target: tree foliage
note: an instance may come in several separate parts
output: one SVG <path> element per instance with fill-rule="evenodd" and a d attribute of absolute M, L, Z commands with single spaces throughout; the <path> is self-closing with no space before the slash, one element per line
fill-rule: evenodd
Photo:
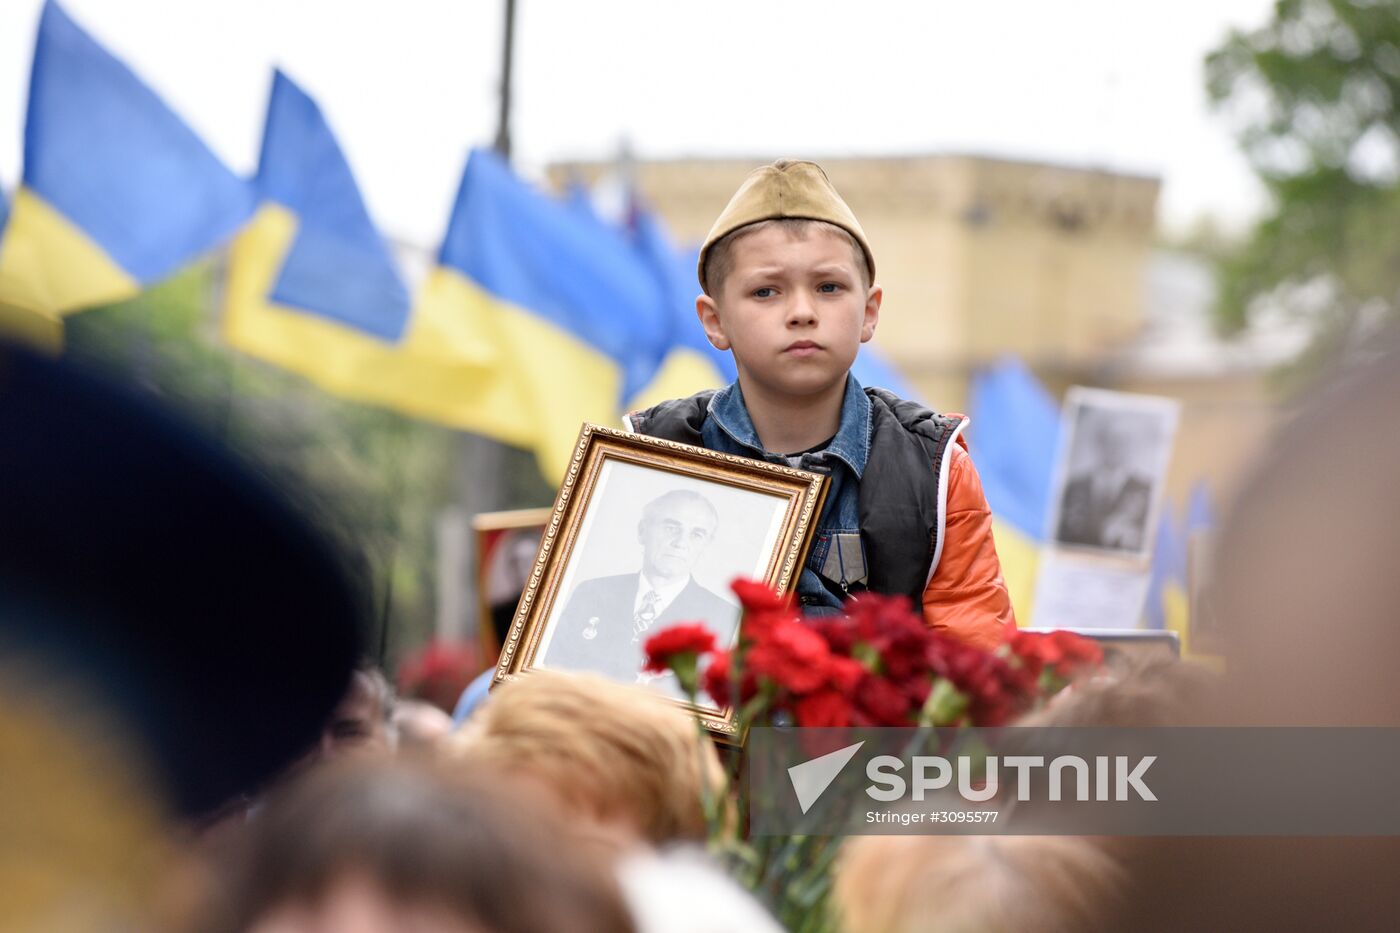
<path fill-rule="evenodd" d="M 1255 30 L 1233 32 L 1206 60 L 1208 92 L 1215 106 L 1234 120 L 1242 148 L 1270 195 L 1270 209 L 1241 244 L 1221 257 L 1218 323 L 1225 333 L 1241 330 L 1265 307 L 1309 316 L 1318 337 L 1314 350 L 1325 354 L 1344 347 L 1381 318 L 1395 315 L 1400 302 L 1400 0 L 1277 0 L 1270 22 Z"/>

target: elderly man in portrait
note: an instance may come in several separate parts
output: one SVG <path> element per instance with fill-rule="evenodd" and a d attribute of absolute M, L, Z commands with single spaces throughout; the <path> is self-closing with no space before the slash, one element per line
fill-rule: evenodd
<path fill-rule="evenodd" d="M 1094 459 L 1088 468 L 1070 478 L 1063 495 L 1057 539 L 1060 543 L 1133 551 L 1143 549 L 1152 498 L 1152 484 L 1149 478 L 1133 468 L 1132 461 L 1136 425 L 1133 415 L 1105 411 L 1095 418 L 1090 438 Z"/>
<path fill-rule="evenodd" d="M 641 571 L 583 581 L 574 590 L 560 615 L 545 663 L 554 668 L 595 671 L 623 683 L 648 682 L 652 676 L 641 672 L 644 642 L 654 632 L 677 621 L 705 622 L 723 645 L 731 638 L 738 618 L 738 607 L 699 584 L 691 574 L 694 564 L 713 539 L 718 521 L 717 511 L 704 495 L 688 490 L 672 490 L 645 504 L 638 527 L 638 539 L 642 549 Z"/>

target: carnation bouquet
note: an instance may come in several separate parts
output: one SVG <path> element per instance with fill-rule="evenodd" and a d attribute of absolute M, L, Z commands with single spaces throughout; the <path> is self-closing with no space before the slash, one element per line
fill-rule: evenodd
<path fill-rule="evenodd" d="M 806 617 L 799 611 L 790 595 L 779 595 L 759 582 L 738 580 L 732 586 L 744 609 L 738 642 L 732 650 L 718 648 L 711 632 L 703 624 L 681 623 L 659 631 L 645 643 L 648 671 L 674 673 L 693 703 L 701 690 L 737 710 L 741 736 L 753 724 L 788 724 L 804 727 L 1004 726 L 1047 700 L 1079 673 L 1102 663 L 1097 644 L 1070 632 L 1032 633 L 1009 627 L 1003 644 L 994 653 L 967 645 L 930 629 L 907 598 L 865 594 L 852 597 L 838 616 Z M 726 819 L 718 800 L 741 791 L 742 753 L 731 755 L 727 787 L 706 794 L 705 809 L 711 825 L 711 849 L 728 863 L 738 879 L 764 900 L 789 930 L 818 931 L 834 928 L 826 907 L 838 839 L 816 836 L 745 838 L 742 822 Z"/>

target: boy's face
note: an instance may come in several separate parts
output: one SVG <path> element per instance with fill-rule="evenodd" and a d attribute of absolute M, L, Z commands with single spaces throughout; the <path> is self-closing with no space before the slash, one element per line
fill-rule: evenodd
<path fill-rule="evenodd" d="M 701 295 L 697 300 L 697 311 L 711 343 L 722 351 L 732 349 L 743 383 L 777 396 L 802 397 L 817 395 L 844 381 L 860 345 L 873 337 L 882 296 L 879 286 L 865 286 L 862 278 L 863 261 L 847 239 L 830 229 L 810 227 L 801 234 L 772 225 L 746 235 L 732 246 L 732 267 L 715 296 Z"/>

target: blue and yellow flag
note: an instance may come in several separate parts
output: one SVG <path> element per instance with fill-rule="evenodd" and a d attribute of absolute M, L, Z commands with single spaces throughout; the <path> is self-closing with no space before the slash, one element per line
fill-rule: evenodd
<path fill-rule="evenodd" d="M 1188 539 L 1193 535 L 1203 534 L 1213 530 L 1215 523 L 1215 511 L 1208 485 L 1204 479 L 1198 479 L 1192 486 L 1189 496 L 1186 515 L 1184 523 L 1185 533 Z"/>
<path fill-rule="evenodd" d="M 862 386 L 884 388 L 905 399 L 920 401 L 918 394 L 906 381 L 902 376 L 871 343 L 861 344 L 856 360 L 852 364 L 851 373 Z"/>
<path fill-rule="evenodd" d="M 548 196 L 519 179 L 496 153 L 479 149 L 470 156 L 439 257 L 419 305 L 453 310 L 478 338 L 490 372 L 477 394 L 463 402 L 470 411 L 457 425 L 532 449 L 545 476 L 558 480 L 567 468 L 580 422 L 617 423 L 624 403 L 653 379 L 657 347 L 663 346 L 670 329 L 657 281 L 643 268 L 625 234 L 563 200 Z"/>
<path fill-rule="evenodd" d="M 1008 358 L 974 376 L 970 392 L 970 442 L 983 487 L 993 514 L 995 542 L 1019 625 L 1031 625 L 1040 545 L 1044 540 L 1054 463 L 1060 440 L 1060 416 L 1054 400 L 1028 369 L 1018 359 Z"/>
<path fill-rule="evenodd" d="M 718 350 L 709 343 L 696 313 L 696 299 L 700 292 L 697 273 L 698 249 L 680 250 L 673 245 L 660 220 L 651 211 L 639 206 L 633 212 L 631 231 L 635 250 L 641 261 L 657 281 L 669 323 L 665 352 L 653 380 L 627 404 L 630 410 L 645 407 L 667 399 L 687 396 L 704 389 L 722 387 L 737 378 L 737 370 L 730 352 Z"/>
<path fill-rule="evenodd" d="M 302 375 L 331 393 L 455 426 L 457 407 L 476 390 L 483 366 L 471 353 L 478 340 L 453 313 L 439 319 L 414 308 L 387 247 L 368 214 L 349 166 L 317 104 L 281 71 L 277 71 L 270 96 L 256 188 L 260 201 L 256 215 L 230 251 L 224 324 L 226 338 L 235 348 Z"/>
<path fill-rule="evenodd" d="M 1148 588 L 1144 609 L 1145 624 L 1148 629 L 1177 631 L 1180 636 L 1185 620 L 1186 537 L 1178 527 L 1175 503 L 1169 498 L 1164 498 L 1153 549 Z"/>
<path fill-rule="evenodd" d="M 683 395 L 716 385 L 712 367 L 680 367 L 680 381 L 666 375 L 667 364 L 674 362 L 677 338 L 681 335 L 677 313 L 680 309 L 675 300 L 681 296 L 674 277 L 676 256 L 660 227 L 659 221 L 645 213 L 634 193 L 628 192 L 625 216 L 613 219 L 600 209 L 594 197 L 580 183 L 567 187 L 563 200 L 585 222 L 597 225 L 602 236 L 615 239 L 619 234 L 631 246 L 639 274 L 653 279 L 658 326 L 638 333 L 629 350 L 633 378 L 625 387 L 624 408 L 631 410 L 649 399 L 662 379 L 673 382 L 676 388 L 692 385 Z M 636 390 L 636 379 L 644 378 L 644 374 L 650 374 L 648 381 Z M 689 302 L 693 309 L 694 295 L 689 295 Z"/>
<path fill-rule="evenodd" d="M 23 176 L 0 247 L 0 304 L 51 317 L 131 296 L 169 275 L 234 232 L 247 218 L 251 205 L 250 191 L 139 78 L 77 26 L 53 0 L 43 7 L 34 52 L 25 131 Z"/>
<path fill-rule="evenodd" d="M 1183 655 L 1192 653 L 1190 635 L 1191 629 L 1189 587 L 1190 566 L 1189 561 L 1193 537 L 1209 532 L 1214 527 L 1214 512 L 1207 484 L 1201 479 L 1192 484 L 1184 517 L 1178 522 L 1176 508 L 1170 500 L 1164 501 L 1152 562 L 1150 583 L 1145 610 L 1146 624 L 1150 628 L 1176 632 L 1181 640 Z"/>
<path fill-rule="evenodd" d="M 1167 629 L 1177 632 L 1181 640 L 1183 655 L 1201 657 L 1199 649 L 1193 644 L 1192 633 L 1196 621 L 1191 617 L 1190 592 L 1192 565 L 1191 559 L 1193 548 L 1205 545 L 1200 538 L 1214 529 L 1215 512 L 1207 483 L 1199 478 L 1192 486 L 1180 532 L 1177 559 L 1177 572 L 1167 582 L 1163 589 L 1164 625 Z"/>
<path fill-rule="evenodd" d="M 62 323 L 56 317 L 37 313 L 29 309 L 11 306 L 0 297 L 0 337 L 20 341 L 35 347 L 55 353 L 62 350 Z M 0 248 L 2 248 L 8 214 L 8 201 L 0 190 Z"/>

